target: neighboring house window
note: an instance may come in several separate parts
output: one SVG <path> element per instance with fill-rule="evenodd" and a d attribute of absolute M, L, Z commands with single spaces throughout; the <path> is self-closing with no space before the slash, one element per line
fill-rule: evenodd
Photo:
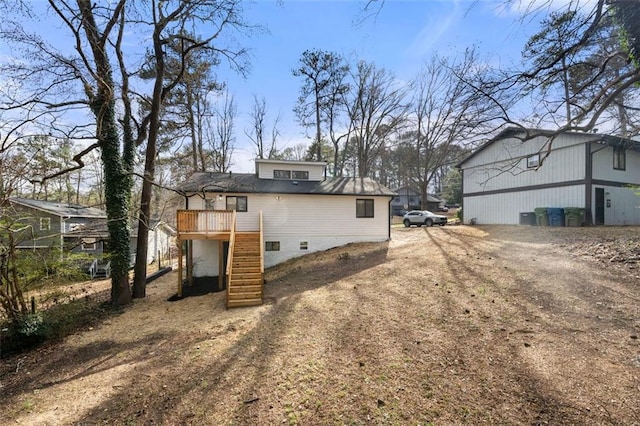
<path fill-rule="evenodd" d="M 540 157 L 539 153 L 537 153 L 528 157 L 527 158 L 527 168 L 535 168 L 539 166 L 539 163 Z"/>
<path fill-rule="evenodd" d="M 304 180 L 308 180 L 309 178 L 309 172 L 307 171 L 292 171 L 292 178 L 295 179 Z"/>
<path fill-rule="evenodd" d="M 238 212 L 247 212 L 247 196 L 226 196 L 226 209 L 231 211 L 234 210 Z"/>
<path fill-rule="evenodd" d="M 626 152 L 624 147 L 614 147 L 613 156 L 613 168 L 617 170 L 625 170 L 626 168 Z"/>
<path fill-rule="evenodd" d="M 43 231 L 47 231 L 51 229 L 51 219 L 49 218 L 40 218 L 40 230 Z"/>
<path fill-rule="evenodd" d="M 291 179 L 291 171 L 289 170 L 275 170 L 274 169 L 273 174 L 274 179 Z"/>
<path fill-rule="evenodd" d="M 356 218 L 374 218 L 374 200 L 370 199 L 356 199 Z"/>
<path fill-rule="evenodd" d="M 97 248 L 97 244 L 95 239 L 86 239 L 82 241 L 81 249 L 84 251 L 95 251 Z"/>
<path fill-rule="evenodd" d="M 265 244 L 265 251 L 280 251 L 280 242 L 278 241 L 266 241 Z"/>

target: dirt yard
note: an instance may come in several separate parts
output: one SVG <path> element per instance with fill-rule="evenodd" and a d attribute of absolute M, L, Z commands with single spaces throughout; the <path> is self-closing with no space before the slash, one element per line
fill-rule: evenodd
<path fill-rule="evenodd" d="M 640 263 L 640 228 L 564 228 L 451 226 L 428 228 L 393 228 L 390 243 L 355 245 L 310 256 L 272 269 L 267 273 L 266 302 L 262 307 L 225 310 L 222 292 L 167 303 L 176 286 L 176 273 L 168 274 L 148 285 L 148 297 L 98 326 L 28 354 L 2 361 L 0 373 L 0 424 L 39 425 L 153 425 L 383 424 L 640 425 Z"/>

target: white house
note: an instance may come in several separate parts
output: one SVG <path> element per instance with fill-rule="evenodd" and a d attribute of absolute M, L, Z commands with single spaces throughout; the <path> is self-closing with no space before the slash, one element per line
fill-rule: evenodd
<path fill-rule="evenodd" d="M 557 135 L 552 131 L 515 128 L 507 128 L 479 148 L 458 165 L 463 177 L 463 209 L 465 222 L 473 221 L 479 224 L 519 224 L 521 213 L 533 212 L 535 208 L 585 208 L 585 223 L 598 225 L 640 225 L 640 199 L 632 186 L 640 184 L 640 142 L 628 139 L 602 134 L 574 132 L 564 132 Z"/>
<path fill-rule="evenodd" d="M 179 187 L 185 198 L 185 210 L 178 212 L 178 238 L 182 241 L 189 241 L 187 249 L 187 278 L 208 277 L 222 288 L 223 278 L 229 271 L 229 257 L 240 258 L 254 249 L 247 247 L 248 234 L 259 232 L 261 241 L 255 243 L 264 268 L 298 256 L 355 242 L 387 241 L 390 237 L 390 202 L 396 193 L 368 178 L 326 177 L 326 163 L 256 159 L 256 174 L 197 172 Z M 246 253 L 237 250 L 235 256 L 229 246 L 244 233 L 242 244 Z M 235 224 L 229 215 L 234 210 Z M 231 286 L 227 283 L 227 292 Z"/>

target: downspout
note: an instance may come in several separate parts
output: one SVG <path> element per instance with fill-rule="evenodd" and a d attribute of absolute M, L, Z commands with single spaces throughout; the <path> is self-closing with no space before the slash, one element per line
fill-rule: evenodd
<path fill-rule="evenodd" d="M 388 240 L 391 240 L 391 233 L 392 217 L 392 213 L 391 204 L 393 197 L 391 197 L 388 202 Z"/>

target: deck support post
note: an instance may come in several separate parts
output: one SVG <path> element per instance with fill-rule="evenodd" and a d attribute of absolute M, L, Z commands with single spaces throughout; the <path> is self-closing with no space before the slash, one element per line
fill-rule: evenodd
<path fill-rule="evenodd" d="M 219 291 L 223 290 L 224 286 L 225 265 L 224 264 L 224 240 L 218 240 L 218 264 L 219 262 L 218 269 L 218 281 L 217 286 Z"/>
<path fill-rule="evenodd" d="M 178 244 L 178 284 L 177 295 L 178 297 L 182 297 L 183 278 L 183 247 L 184 241 L 179 239 Z"/>

